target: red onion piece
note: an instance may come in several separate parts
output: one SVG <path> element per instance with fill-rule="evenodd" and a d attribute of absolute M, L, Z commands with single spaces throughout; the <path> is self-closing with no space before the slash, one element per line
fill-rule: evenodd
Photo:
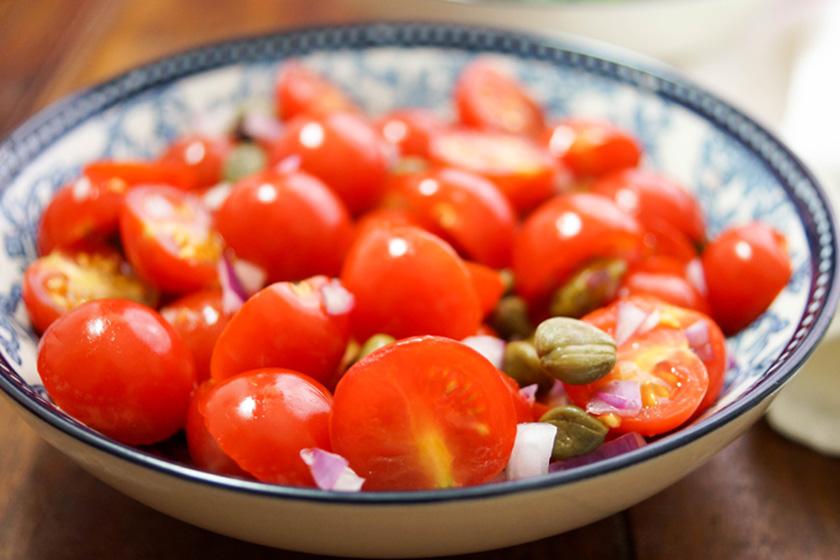
<path fill-rule="evenodd" d="M 686 265 L 686 276 L 689 283 L 705 298 L 708 294 L 708 293 L 703 266 L 700 258 L 695 258 Z"/>
<path fill-rule="evenodd" d="M 529 404 L 533 405 L 535 401 L 536 394 L 538 389 L 538 384 L 532 384 L 524 387 L 520 388 L 519 393 Z"/>
<path fill-rule="evenodd" d="M 319 448 L 307 448 L 300 451 L 300 456 L 304 463 L 309 467 L 316 484 L 320 489 L 325 490 L 349 492 L 359 492 L 366 479 L 360 477 L 350 468 L 347 459 L 337 454 L 325 451 Z"/>
<path fill-rule="evenodd" d="M 648 313 L 634 304 L 625 301 L 620 303 L 618 309 L 615 328 L 615 337 L 616 345 L 620 346 L 636 333 L 640 328 L 648 317 Z"/>
<path fill-rule="evenodd" d="M 219 281 L 222 291 L 222 308 L 224 313 L 231 314 L 237 311 L 248 297 L 235 272 L 231 260 L 227 255 L 223 255 L 219 260 L 217 267 Z"/>
<path fill-rule="evenodd" d="M 552 462 L 549 467 L 549 472 L 555 472 L 567 470 L 615 457 L 643 447 L 647 444 L 643 437 L 637 433 L 633 432 L 617 437 L 617 438 L 606 442 L 594 451 L 580 456 L 558 461 Z"/>
<path fill-rule="evenodd" d="M 594 395 L 587 405 L 586 409 L 590 414 L 599 415 L 613 413 L 620 416 L 633 416 L 639 413 L 642 407 L 641 388 L 639 382 L 627 380 L 615 380 L 606 384 Z"/>
<path fill-rule="evenodd" d="M 546 398 L 545 403 L 550 408 L 569 405 L 572 403 L 566 392 L 565 387 L 561 381 L 555 381 Z"/>
<path fill-rule="evenodd" d="M 259 266 L 247 260 L 237 258 L 232 263 L 233 269 L 239 282 L 247 296 L 252 295 L 264 287 L 267 277 L 267 272 Z"/>
<path fill-rule="evenodd" d="M 504 355 L 506 344 L 504 340 L 496 337 L 483 335 L 468 337 L 462 340 L 462 343 L 468 346 L 482 355 L 498 369 L 502 369 Z"/>
<path fill-rule="evenodd" d="M 232 185 L 226 182 L 222 182 L 210 187 L 202 196 L 202 200 L 205 206 L 212 212 L 214 212 L 220 208 L 228 197 L 232 189 Z"/>
<path fill-rule="evenodd" d="M 514 444 L 506 471 L 507 480 L 517 480 L 547 474 L 557 429 L 555 425 L 539 422 L 517 424 L 517 430 Z"/>
<path fill-rule="evenodd" d="M 708 324 L 705 320 L 698 320 L 683 331 L 691 348 L 700 360 L 707 361 L 713 358 L 713 353 L 710 340 Z"/>
<path fill-rule="evenodd" d="M 321 287 L 321 293 L 323 298 L 326 314 L 334 316 L 348 314 L 354 305 L 354 296 L 341 283 L 339 279 L 333 279 Z"/>
<path fill-rule="evenodd" d="M 639 327 L 636 334 L 642 334 L 651 330 L 655 328 L 660 324 L 661 316 L 658 310 L 653 310 Z"/>
<path fill-rule="evenodd" d="M 283 133 L 283 126 L 277 119 L 272 116 L 262 112 L 256 111 L 251 111 L 244 114 L 241 121 L 241 130 L 249 137 L 263 143 L 273 144 Z"/>

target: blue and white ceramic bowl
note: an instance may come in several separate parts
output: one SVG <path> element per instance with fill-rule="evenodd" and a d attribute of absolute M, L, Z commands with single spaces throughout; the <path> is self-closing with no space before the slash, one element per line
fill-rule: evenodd
<path fill-rule="evenodd" d="M 838 297 L 836 229 L 824 194 L 801 163 L 774 137 L 742 113 L 665 70 L 618 62 L 579 50 L 571 43 L 554 43 L 515 33 L 434 24 L 364 24 L 342 27 L 302 30 L 211 45 L 138 68 L 50 107 L 19 128 L 0 148 L 0 388 L 24 418 L 47 440 L 105 482 L 156 509 L 202 527 L 250 541 L 314 553 L 384 557 L 452 554 L 512 545 L 571 529 L 629 507 L 674 482 L 724 447 L 759 418 L 776 393 L 808 356 L 827 326 Z M 228 114 L 247 99 L 269 99 L 275 67 L 288 57 L 299 57 L 340 84 L 373 114 L 408 104 L 448 112 L 451 87 L 461 68 L 475 55 L 490 52 L 504 59 L 555 117 L 566 113 L 605 117 L 633 131 L 646 144 L 646 164 L 669 173 L 693 189 L 704 207 L 712 235 L 726 226 L 758 218 L 786 232 L 795 273 L 770 310 L 730 343 L 735 360 L 720 402 L 694 423 L 641 449 L 600 463 L 529 480 L 442 491 L 344 494 L 269 485 L 217 476 L 111 440 L 74 421 L 44 398 L 35 365 L 36 343 L 20 300 L 21 278 L 26 264 L 35 257 L 34 231 L 42 207 L 57 187 L 77 175 L 83 162 L 102 157 L 142 157 L 158 153 L 168 141 L 212 116 Z"/>

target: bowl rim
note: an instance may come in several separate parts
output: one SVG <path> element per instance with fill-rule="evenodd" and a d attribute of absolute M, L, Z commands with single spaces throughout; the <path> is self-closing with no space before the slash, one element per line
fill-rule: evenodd
<path fill-rule="evenodd" d="M 524 32 L 450 23 L 369 21 L 348 24 L 300 27 L 218 41 L 192 48 L 143 64 L 53 103 L 25 121 L 0 144 L 0 192 L 5 190 L 30 159 L 87 119 L 142 92 L 193 75 L 238 63 L 274 62 L 329 49 L 362 49 L 380 47 L 422 47 L 459 49 L 473 54 L 492 53 L 576 67 L 632 86 L 644 88 L 695 113 L 740 142 L 764 162 L 781 183 L 802 219 L 811 254 L 812 277 L 805 309 L 789 342 L 753 388 L 716 414 L 627 454 L 573 469 L 524 480 L 442 490 L 346 493 L 277 485 L 217 475 L 155 456 L 145 451 L 116 442 L 61 413 L 23 381 L 0 354 L 0 387 L 16 404 L 56 430 L 113 457 L 188 482 L 261 497 L 350 505 L 405 505 L 494 498 L 521 492 L 537 491 L 593 478 L 667 454 L 704 436 L 738 418 L 774 394 L 802 365 L 827 330 L 840 296 L 840 257 L 834 213 L 823 188 L 799 159 L 768 130 L 740 111 L 662 64 L 618 49 L 568 37 L 552 38 Z"/>

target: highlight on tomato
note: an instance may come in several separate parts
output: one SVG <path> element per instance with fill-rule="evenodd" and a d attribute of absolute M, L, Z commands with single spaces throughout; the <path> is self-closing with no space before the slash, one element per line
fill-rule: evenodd
<path fill-rule="evenodd" d="M 177 139 L 167 148 L 158 161 L 164 164 L 169 164 L 182 167 L 184 176 L 187 184 L 180 185 L 190 189 L 205 189 L 219 183 L 222 179 L 222 175 L 225 162 L 232 149 L 231 141 L 224 137 L 212 137 L 200 134 L 189 134 Z"/>
<path fill-rule="evenodd" d="M 377 119 L 375 123 L 383 138 L 389 143 L 394 146 L 401 157 L 414 157 L 427 158 L 432 135 L 446 127 L 447 123 L 440 117 L 430 110 L 417 108 L 396 109 Z"/>

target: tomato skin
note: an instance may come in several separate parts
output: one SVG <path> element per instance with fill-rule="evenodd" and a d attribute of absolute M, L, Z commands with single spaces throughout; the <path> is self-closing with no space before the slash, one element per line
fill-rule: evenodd
<path fill-rule="evenodd" d="M 358 340 L 365 340 L 375 333 L 388 333 L 397 339 L 425 334 L 445 336 L 459 340 L 475 333 L 481 321 L 480 303 L 467 268 L 451 247 L 436 236 L 414 227 L 397 227 L 389 229 L 377 228 L 369 229 L 353 243 L 345 261 L 341 277 L 343 283 L 354 295 L 356 300 L 351 319 L 353 333 Z"/>
<path fill-rule="evenodd" d="M 310 377 L 288 369 L 274 368 L 262 368 L 243 373 L 211 386 L 205 398 L 199 402 L 199 413 L 203 416 L 205 427 L 220 449 L 245 471 L 263 482 L 300 486 L 315 486 L 311 473 L 300 457 L 301 449 L 316 447 L 330 451 L 329 419 L 332 406 L 332 397 L 322 385 Z"/>
<path fill-rule="evenodd" d="M 578 179 L 588 179 L 600 177 L 622 169 L 636 167 L 641 159 L 642 149 L 638 141 L 631 135 L 608 122 L 594 119 L 565 118 L 544 133 L 543 139 L 544 143 L 555 158 L 569 168 Z"/>
<path fill-rule="evenodd" d="M 184 174 L 189 184 L 184 186 L 190 189 L 203 189 L 213 186 L 221 181 L 225 161 L 232 148 L 232 144 L 227 138 L 221 137 L 216 138 L 198 134 L 190 134 L 175 140 L 167 149 L 159 159 L 161 163 L 184 167 Z"/>
<path fill-rule="evenodd" d="M 514 242 L 513 267 L 517 290 L 526 300 L 537 303 L 542 302 L 572 274 L 589 260 L 596 258 L 635 258 L 641 247 L 642 240 L 641 229 L 636 220 L 622 211 L 613 203 L 604 197 L 585 193 L 572 193 L 558 196 L 535 210 L 520 227 Z"/>
<path fill-rule="evenodd" d="M 223 311 L 221 289 L 212 288 L 187 295 L 167 305 L 160 310 L 161 315 L 179 334 L 190 350 L 194 358 L 197 376 L 200 382 L 206 380 L 210 374 L 210 359 L 216 342 L 231 316 Z"/>
<path fill-rule="evenodd" d="M 138 280 L 118 252 L 105 246 L 78 247 L 74 249 L 60 249 L 40 258 L 27 265 L 22 286 L 22 298 L 33 326 L 37 332 L 44 332 L 54 321 L 67 312 L 91 300 L 107 298 L 118 298 L 127 299 L 153 306 L 157 299 L 157 294 Z"/>
<path fill-rule="evenodd" d="M 503 194 L 488 180 L 478 175 L 452 168 L 438 168 L 421 173 L 407 174 L 393 180 L 384 204 L 389 207 L 406 209 L 422 227 L 446 240 L 465 257 L 485 265 L 500 268 L 510 264 L 516 215 Z"/>
<path fill-rule="evenodd" d="M 198 197 L 175 188 L 163 186 L 135 187 L 126 195 L 120 216 L 120 230 L 123 246 L 128 260 L 140 276 L 165 292 L 184 293 L 215 285 L 217 281 L 217 264 L 222 248 L 221 241 L 212 226 L 212 218 Z"/>
<path fill-rule="evenodd" d="M 622 281 L 618 294 L 622 296 L 631 295 L 649 295 L 676 306 L 695 310 L 705 314 L 709 314 L 709 306 L 706 300 L 688 281 L 684 275 L 680 275 L 658 272 L 651 272 L 641 270 L 630 272 Z"/>
<path fill-rule="evenodd" d="M 99 160 L 86 165 L 82 174 L 94 182 L 102 182 L 117 179 L 121 180 L 129 187 L 152 184 L 161 184 L 186 189 L 190 188 L 192 183 L 191 171 L 185 164 L 168 161 L 133 161 Z"/>
<path fill-rule="evenodd" d="M 421 227 L 416 218 L 406 209 L 390 208 L 377 208 L 365 214 L 356 222 L 355 226 L 354 239 L 364 236 L 369 230 L 382 228 L 387 229 L 395 227 L 410 226 L 414 226 Z"/>
<path fill-rule="evenodd" d="M 520 386 L 513 378 L 502 372 L 499 373 L 508 387 L 514 406 L 517 423 L 524 423 L 537 421 L 540 417 L 535 417 L 534 411 L 534 407 L 520 392 Z"/>
<path fill-rule="evenodd" d="M 291 61 L 284 64 L 278 73 L 275 88 L 276 111 L 282 120 L 289 120 L 295 117 L 305 114 L 312 116 L 324 115 L 336 111 L 353 111 L 358 110 L 345 94 L 337 87 L 313 71 L 295 61 Z"/>
<path fill-rule="evenodd" d="M 781 233 L 764 224 L 754 222 L 746 225 L 731 228 L 723 232 L 706 247 L 702 259 L 708 291 L 708 297 L 715 319 L 727 335 L 734 334 L 748 325 L 764 312 L 787 284 L 792 274 L 791 264 L 786 249 L 786 241 Z"/>
<path fill-rule="evenodd" d="M 297 284 L 285 282 L 272 284 L 250 297 L 232 317 L 218 339 L 212 354 L 210 365 L 212 380 L 219 381 L 249 370 L 266 367 L 280 367 L 294 369 L 323 382 L 330 379 L 337 370 L 349 338 L 348 312 L 329 314 L 324 291 L 331 281 L 322 275 Z M 277 333 L 287 333 L 281 337 Z"/>
<path fill-rule="evenodd" d="M 340 200 L 317 178 L 302 172 L 285 173 L 271 171 L 243 179 L 235 185 L 216 215 L 216 224 L 221 235 L 238 256 L 258 265 L 266 271 L 269 281 L 299 280 L 318 274 L 337 275 L 353 233 L 349 215 Z"/>
<path fill-rule="evenodd" d="M 465 261 L 465 264 L 478 298 L 483 316 L 487 315 L 495 309 L 505 290 L 505 286 L 500 274 L 497 270 L 491 268 L 474 262 Z"/>
<path fill-rule="evenodd" d="M 204 417 L 201 410 L 205 405 L 208 393 L 212 387 L 212 383 L 206 382 L 196 388 L 192 397 L 188 411 L 185 429 L 188 448 L 191 459 L 197 467 L 211 472 L 244 478 L 252 478 L 249 474 L 243 470 L 229 456 L 224 453 L 206 427 Z"/>
<path fill-rule="evenodd" d="M 299 159 L 300 168 L 322 180 L 344 203 L 352 214 L 357 214 L 372 207 L 377 203 L 384 191 L 391 149 L 378 132 L 365 118 L 353 113 L 340 112 L 328 114 L 319 118 L 304 116 L 289 122 L 284 134 L 279 138 L 272 151 L 271 159 L 275 163 L 294 157 Z"/>
<path fill-rule="evenodd" d="M 520 212 L 528 211 L 555 194 L 558 170 L 547 151 L 528 138 L 496 132 L 460 129 L 449 129 L 433 135 L 430 147 L 431 160 L 441 166 L 452 167 L 480 175 L 492 182 L 506 196 L 513 207 Z"/>
<path fill-rule="evenodd" d="M 459 118 L 464 125 L 475 128 L 535 137 L 544 131 L 545 124 L 541 107 L 517 80 L 500 69 L 492 61 L 485 59 L 478 59 L 466 67 L 457 82 L 454 95 Z"/>
<path fill-rule="evenodd" d="M 427 158 L 429 149 L 430 138 L 436 132 L 446 127 L 446 123 L 430 110 L 415 108 L 395 110 L 378 119 L 375 124 L 384 139 L 395 147 L 402 157 L 411 156 Z"/>
<path fill-rule="evenodd" d="M 465 486 L 487 482 L 503 470 L 510 456 L 516 429 L 516 415 L 510 389 L 498 371 L 481 355 L 461 343 L 444 338 L 427 336 L 398 341 L 367 356 L 348 370 L 336 388 L 330 428 L 333 449 L 346 458 L 355 472 L 366 479 L 365 490 L 405 490 Z"/>
<path fill-rule="evenodd" d="M 130 301 L 112 299 L 89 302 L 59 318 L 47 330 L 41 340 L 38 361 L 38 369 L 49 396 L 66 412 L 87 425 L 123 443 L 134 445 L 147 445 L 166 439 L 184 426 L 190 398 L 196 379 L 192 356 L 177 333 L 152 309 Z"/>

